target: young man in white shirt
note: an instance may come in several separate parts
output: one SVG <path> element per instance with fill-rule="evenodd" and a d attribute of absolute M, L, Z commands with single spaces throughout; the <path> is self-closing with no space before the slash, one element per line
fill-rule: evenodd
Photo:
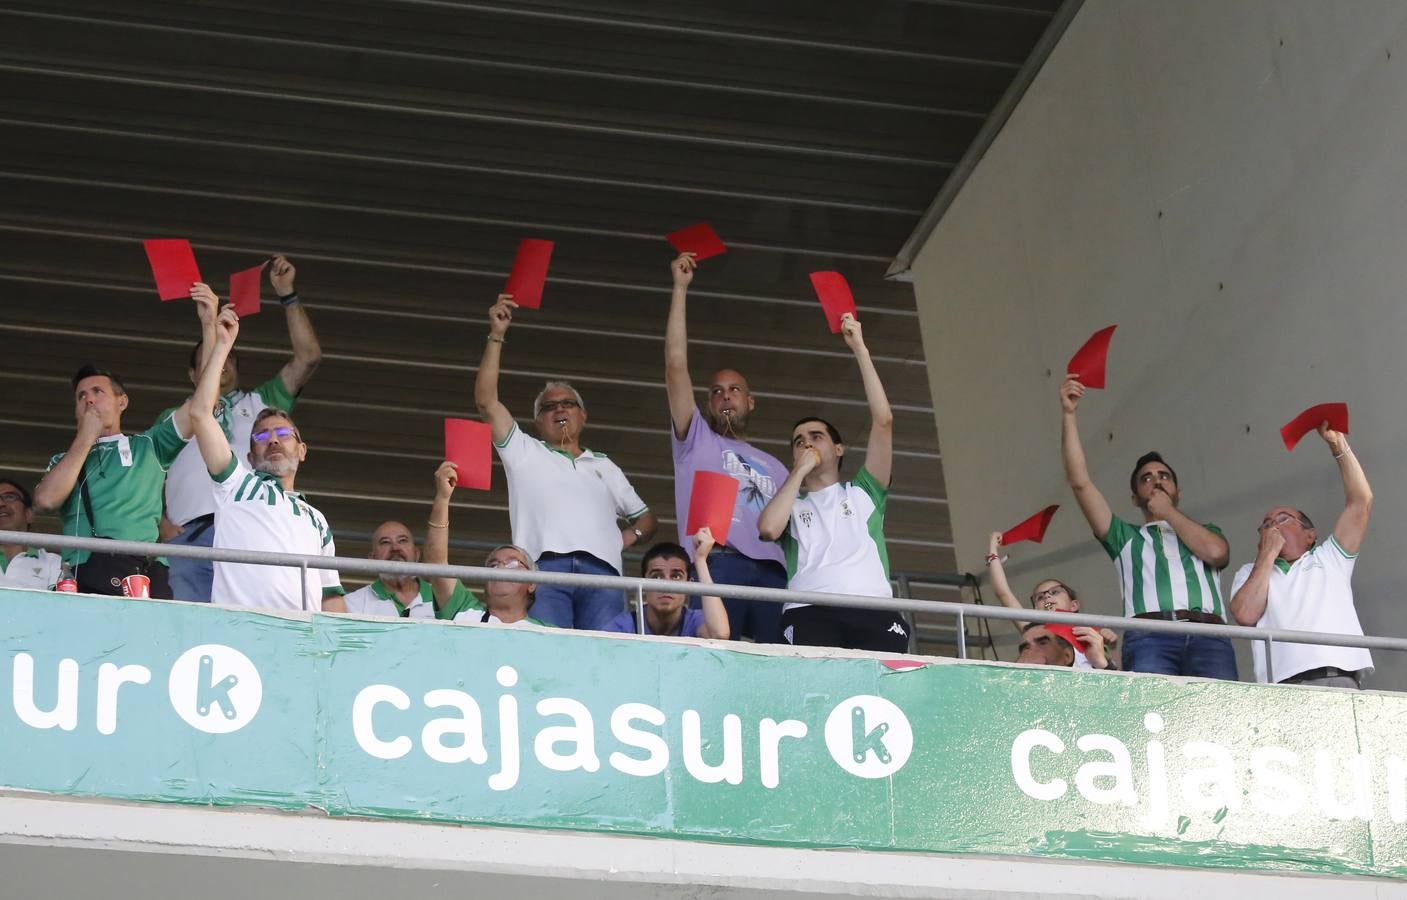
<path fill-rule="evenodd" d="M 2 544 L 0 548 L 0 587 L 25 588 L 39 590 L 53 590 L 61 574 L 62 560 L 60 555 L 38 548 L 32 548 L 22 544 Z M 13 477 L 0 477 L 0 530 L 28 532 L 31 528 L 34 514 L 32 495 L 25 485 Z"/>
<path fill-rule="evenodd" d="M 1318 430 L 1335 460 L 1344 485 L 1345 505 L 1328 539 L 1321 544 L 1311 519 L 1290 505 L 1273 507 L 1261 521 L 1258 557 L 1238 570 L 1232 584 L 1231 613 L 1240 625 L 1290 630 L 1363 635 L 1352 597 L 1351 577 L 1370 517 L 1373 500 L 1371 487 L 1345 436 L 1322 423 Z M 1370 652 L 1365 648 L 1274 642 L 1269 672 L 1263 643 L 1252 644 L 1257 680 L 1321 686 L 1359 688 L 1374 668 Z"/>
<path fill-rule="evenodd" d="M 237 458 L 213 412 L 223 366 L 239 332 L 239 320 L 232 308 L 225 308 L 217 317 L 213 351 L 200 377 L 191 404 L 191 422 L 205 466 L 215 484 L 216 512 L 215 547 L 313 555 L 336 556 L 335 545 L 326 519 L 294 490 L 296 475 L 308 449 L 291 417 L 284 410 L 264 409 L 254 420 L 246 462 Z M 336 570 L 307 568 L 305 577 L 299 568 L 216 562 L 211 602 L 224 605 L 334 612 L 347 611 Z M 209 293 L 209 287 L 198 283 L 195 290 Z"/>
<path fill-rule="evenodd" d="M 852 482 L 841 482 L 839 472 L 846 449 L 837 428 L 822 419 L 812 416 L 799 421 L 792 431 L 793 470 L 757 519 L 761 538 L 782 543 L 790 589 L 889 598 L 893 596 L 883 526 L 892 468 L 893 416 L 887 397 L 863 338 L 860 323 L 848 313 L 842 319 L 842 333 L 859 366 L 872 419 L 865 461 Z M 792 644 L 907 653 L 909 628 L 897 612 L 787 603 L 782 616 L 783 637 Z"/>

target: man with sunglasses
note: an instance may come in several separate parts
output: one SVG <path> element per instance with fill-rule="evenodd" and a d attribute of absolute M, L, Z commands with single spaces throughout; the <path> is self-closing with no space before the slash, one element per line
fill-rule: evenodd
<path fill-rule="evenodd" d="M 35 547 L 29 547 L 23 544 L 2 544 L 0 548 L 0 587 L 24 588 L 40 590 L 53 590 L 61 574 L 62 562 L 60 555 Z M 12 477 L 0 477 L 0 530 L 29 532 L 31 528 L 34 514 L 32 496 L 24 484 Z"/>
<path fill-rule="evenodd" d="M 549 381 L 534 401 L 533 413 L 539 440 L 525 436 L 498 395 L 500 362 L 515 304 L 511 295 L 502 294 L 489 311 L 489 332 L 475 383 L 475 400 L 479 412 L 491 425 L 493 441 L 507 477 L 513 543 L 526 549 L 540 570 L 614 576 L 622 574 L 622 550 L 654 536 L 658 522 L 617 465 L 601 453 L 582 447 L 580 436 L 588 418 L 581 395 L 567 382 Z M 541 585 L 537 591 L 534 615 L 548 624 L 564 628 L 598 630 L 623 610 L 624 596 L 619 589 Z"/>
<path fill-rule="evenodd" d="M 1336 463 L 1344 487 L 1345 504 L 1328 539 L 1321 544 L 1310 517 L 1293 506 L 1276 506 L 1267 513 L 1259 528 L 1259 547 L 1256 560 L 1241 567 L 1232 581 L 1231 610 L 1237 622 L 1248 626 L 1357 635 L 1363 635 L 1354 604 L 1351 578 L 1371 513 L 1373 494 L 1363 470 L 1343 434 L 1321 423 L 1318 431 Z M 1275 642 L 1268 668 L 1264 646 L 1259 641 L 1251 644 L 1257 680 L 1358 689 L 1374 666 L 1368 649 Z"/>
<path fill-rule="evenodd" d="M 248 445 L 254 417 L 265 408 L 291 410 L 321 361 L 321 350 L 312 323 L 294 287 L 295 268 L 287 258 L 277 254 L 268 263 L 269 280 L 284 310 L 293 355 L 274 377 L 247 391 L 241 387 L 237 355 L 232 351 L 220 372 L 219 394 L 213 413 L 225 432 L 231 448 L 241 454 Z M 180 453 L 168 472 L 165 488 L 165 517 L 180 530 L 168 542 L 192 546 L 212 546 L 215 497 L 199 451 L 192 444 Z M 214 568 L 208 560 L 173 558 L 170 562 L 170 579 L 173 596 L 178 599 L 209 602 Z M 218 303 L 213 291 L 191 291 L 203 335 L 190 352 L 188 376 L 194 386 L 213 347 L 213 334 Z"/>
<path fill-rule="evenodd" d="M 202 459 L 215 486 L 215 548 L 336 556 L 332 533 L 323 515 L 294 490 L 296 475 L 309 450 L 290 415 L 285 410 L 266 408 L 253 417 L 247 462 L 237 457 L 214 413 L 222 369 L 238 335 L 239 321 L 232 308 L 225 308 L 217 317 L 211 356 L 198 381 L 191 403 L 190 417 Z M 216 604 L 267 608 L 346 612 L 343 591 L 336 570 L 215 562 L 211 600 Z"/>
<path fill-rule="evenodd" d="M 1114 563 L 1119 576 L 1126 614 L 1130 617 L 1224 625 L 1226 612 L 1220 588 L 1220 574 L 1229 561 L 1229 546 L 1221 530 L 1213 524 L 1197 522 L 1179 511 L 1180 491 L 1176 474 L 1156 450 L 1139 458 L 1130 476 L 1131 499 L 1142 515 L 1143 525 L 1135 525 L 1117 517 L 1090 477 L 1079 434 L 1076 411 L 1085 389 L 1073 373 L 1061 384 L 1062 454 L 1067 481 L 1094 535 Z M 1235 653 L 1229 639 L 1199 635 L 1159 634 L 1131 629 L 1124 636 L 1122 658 L 1125 670 L 1235 680 L 1237 676 Z"/>

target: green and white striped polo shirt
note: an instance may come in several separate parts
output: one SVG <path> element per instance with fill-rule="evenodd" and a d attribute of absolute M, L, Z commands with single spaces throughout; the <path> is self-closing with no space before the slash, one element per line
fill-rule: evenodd
<path fill-rule="evenodd" d="M 1133 616 L 1150 612 L 1184 610 L 1202 611 L 1226 618 L 1219 582 L 1221 569 L 1213 569 L 1194 554 L 1178 537 L 1169 522 L 1157 521 L 1136 527 L 1114 515 L 1109 530 L 1101 544 L 1114 562 L 1118 573 L 1126 615 Z M 1224 538 L 1223 532 L 1214 524 L 1204 523 L 1203 527 Z"/>

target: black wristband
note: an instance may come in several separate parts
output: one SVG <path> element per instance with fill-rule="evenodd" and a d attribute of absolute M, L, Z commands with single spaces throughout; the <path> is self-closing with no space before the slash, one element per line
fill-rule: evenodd
<path fill-rule="evenodd" d="M 299 294 L 295 291 L 285 296 L 281 295 L 277 297 L 281 305 L 286 307 L 292 304 L 300 301 Z"/>

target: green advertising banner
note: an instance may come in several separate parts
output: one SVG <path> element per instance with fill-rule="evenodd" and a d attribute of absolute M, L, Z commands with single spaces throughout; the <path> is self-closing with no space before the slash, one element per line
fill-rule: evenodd
<path fill-rule="evenodd" d="M 871 659 L 798 657 L 665 641 L 499 627 L 315 616 L 310 620 L 206 607 L 0 591 L 5 656 L 0 663 L 13 702 L 0 712 L 0 785 L 66 794 L 180 802 L 321 808 L 329 814 L 639 834 L 756 844 L 1034 856 L 1407 878 L 1407 697 L 959 662 L 919 665 Z"/>

